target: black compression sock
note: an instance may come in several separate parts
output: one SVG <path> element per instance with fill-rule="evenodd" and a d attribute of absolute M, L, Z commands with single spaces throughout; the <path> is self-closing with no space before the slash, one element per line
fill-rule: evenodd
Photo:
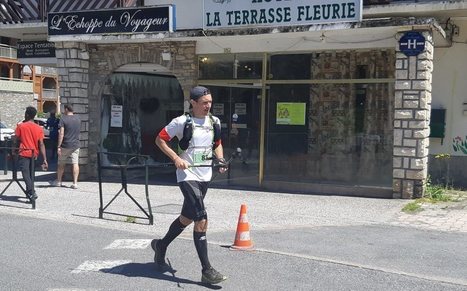
<path fill-rule="evenodd" d="M 206 232 L 195 232 L 194 230 L 193 235 L 194 242 L 202 267 L 203 271 L 207 269 L 211 268 L 211 266 L 208 258 L 207 241 L 206 236 Z"/>
<path fill-rule="evenodd" d="M 182 233 L 186 226 L 181 223 L 178 217 L 172 223 L 170 226 L 168 231 L 164 238 L 160 239 L 161 247 L 166 248 L 167 248 L 170 243 L 179 235 Z"/>

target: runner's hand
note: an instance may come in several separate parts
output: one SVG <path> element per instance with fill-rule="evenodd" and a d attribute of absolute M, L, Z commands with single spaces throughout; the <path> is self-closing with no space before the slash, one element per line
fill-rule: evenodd
<path fill-rule="evenodd" d="M 177 169 L 181 169 L 183 170 L 188 169 L 189 165 L 188 162 L 179 157 L 177 157 L 174 161 L 175 166 Z"/>
<path fill-rule="evenodd" d="M 228 169 L 228 164 L 224 158 L 219 158 L 221 159 L 218 159 L 219 171 L 221 173 L 225 173 Z"/>

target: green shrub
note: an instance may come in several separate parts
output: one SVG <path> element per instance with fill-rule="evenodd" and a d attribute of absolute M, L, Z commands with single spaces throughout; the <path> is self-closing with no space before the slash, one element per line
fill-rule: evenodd
<path fill-rule="evenodd" d="M 410 213 L 415 212 L 421 210 L 421 206 L 418 200 L 415 201 L 411 202 L 404 206 L 402 210 L 404 212 Z"/>

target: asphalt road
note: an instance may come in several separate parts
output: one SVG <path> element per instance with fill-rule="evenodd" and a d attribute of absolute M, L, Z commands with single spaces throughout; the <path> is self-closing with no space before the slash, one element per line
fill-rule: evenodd
<path fill-rule="evenodd" d="M 148 243 L 152 237 L 147 234 L 110 228 L 49 220 L 0 212 L 0 261 L 0 290 L 7 290 L 182 290 L 204 290 L 209 289 L 240 290 L 459 290 L 467 290 L 467 252 L 465 246 L 467 234 L 417 230 L 400 227 L 365 225 L 299 228 L 284 230 L 263 230 L 254 232 L 253 241 L 262 248 L 250 252 L 232 251 L 223 246 L 222 241 L 233 240 L 231 232 L 216 232 L 208 235 L 210 258 L 214 267 L 228 275 L 230 279 L 218 286 L 205 286 L 200 283 L 200 269 L 193 243 L 189 238 L 176 239 L 168 251 L 168 259 L 177 272 L 160 274 L 154 270 L 153 253 Z"/>

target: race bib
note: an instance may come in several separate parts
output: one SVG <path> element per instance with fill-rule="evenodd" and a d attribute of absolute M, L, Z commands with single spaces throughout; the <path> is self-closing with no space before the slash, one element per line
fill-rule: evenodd
<path fill-rule="evenodd" d="M 212 151 L 205 149 L 195 149 L 193 153 L 193 162 L 195 166 L 206 165 L 210 165 L 212 161 Z"/>

